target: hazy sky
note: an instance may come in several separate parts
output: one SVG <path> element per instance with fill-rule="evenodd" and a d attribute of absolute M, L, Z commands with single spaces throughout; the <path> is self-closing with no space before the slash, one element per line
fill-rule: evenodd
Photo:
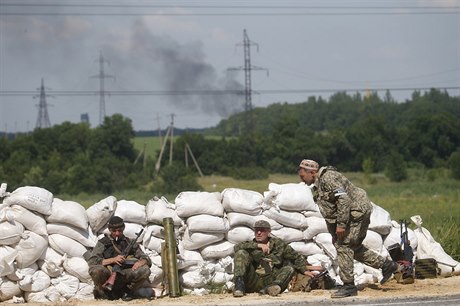
<path fill-rule="evenodd" d="M 197 128 L 213 126 L 233 113 L 244 110 L 244 96 L 232 94 L 206 94 L 224 90 L 242 90 L 246 84 L 244 70 L 228 72 L 228 68 L 244 67 L 243 29 L 247 30 L 248 37 L 255 44 L 250 47 L 251 65 L 269 70 L 252 70 L 252 90 L 261 92 L 252 96 L 253 107 L 260 107 L 279 102 L 296 103 L 306 101 L 309 96 L 329 97 L 331 90 L 348 90 L 351 95 L 358 89 L 389 89 L 396 100 L 403 101 L 411 96 L 412 89 L 431 87 L 460 87 L 460 0 L 354 1 L 346 0 L 326 1 L 257 0 L 235 1 L 184 1 L 46 0 L 0 0 L 0 131 L 14 132 L 32 130 L 37 124 L 39 98 L 34 98 L 43 77 L 48 95 L 47 99 L 50 124 L 58 124 L 64 121 L 79 122 L 81 114 L 88 112 L 92 128 L 99 124 L 99 96 L 91 93 L 99 90 L 99 69 L 98 57 L 101 53 L 108 62 L 104 64 L 105 79 L 105 90 L 114 94 L 105 96 L 106 115 L 120 113 L 132 120 L 135 130 L 152 130 L 167 127 L 173 112 L 175 126 L 183 128 Z M 450 89 L 450 95 L 460 95 L 460 89 Z M 200 94 L 182 95 L 180 91 L 193 91 Z"/>

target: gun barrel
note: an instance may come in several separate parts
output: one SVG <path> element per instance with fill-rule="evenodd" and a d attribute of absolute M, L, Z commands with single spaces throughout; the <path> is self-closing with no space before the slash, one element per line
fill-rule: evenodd
<path fill-rule="evenodd" d="M 169 297 L 177 297 L 181 295 L 180 291 L 179 282 L 179 278 L 177 266 L 176 241 L 174 231 L 174 224 L 172 218 L 163 218 L 163 224 L 165 231 L 165 245 L 167 261 L 167 265 L 169 293 Z"/>

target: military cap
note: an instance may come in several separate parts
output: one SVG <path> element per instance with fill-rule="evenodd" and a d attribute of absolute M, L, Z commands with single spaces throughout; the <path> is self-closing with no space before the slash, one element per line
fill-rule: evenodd
<path fill-rule="evenodd" d="M 313 170 L 317 171 L 319 169 L 319 165 L 316 161 L 308 159 L 304 159 L 300 162 L 299 167 L 299 168 L 303 168 L 307 170 Z"/>
<path fill-rule="evenodd" d="M 254 227 L 255 228 L 262 228 L 271 229 L 270 223 L 264 220 L 259 220 L 255 222 Z"/>
<path fill-rule="evenodd" d="M 124 228 L 125 226 L 124 220 L 122 218 L 117 216 L 112 216 L 114 217 L 111 217 L 108 224 L 108 228 L 111 229 Z"/>

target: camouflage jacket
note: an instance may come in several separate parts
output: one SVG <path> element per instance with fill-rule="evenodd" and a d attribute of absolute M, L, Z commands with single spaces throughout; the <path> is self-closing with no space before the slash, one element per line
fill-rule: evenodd
<path fill-rule="evenodd" d="M 300 273 L 304 273 L 306 270 L 307 261 L 302 255 L 297 252 L 289 245 L 281 239 L 269 236 L 270 250 L 269 254 L 264 254 L 257 246 L 258 243 L 254 240 L 245 242 L 241 242 L 235 245 L 234 248 L 235 253 L 240 250 L 246 250 L 249 254 L 251 258 L 251 262 L 256 271 L 263 261 L 268 262 L 270 266 L 273 270 L 277 270 L 286 265 L 290 265 Z"/>
<path fill-rule="evenodd" d="M 124 236 L 116 242 L 110 235 L 106 235 L 99 240 L 96 244 L 89 257 L 87 261 L 89 266 L 97 265 L 101 265 L 104 258 L 105 259 L 115 257 L 121 253 L 121 251 L 125 250 L 131 241 L 128 237 Z M 127 257 L 133 257 L 137 259 L 144 259 L 147 261 L 147 265 L 150 267 L 152 263 L 150 259 L 142 250 L 139 246 L 138 243 L 134 243 L 133 247 Z M 114 246 L 118 249 L 117 251 Z"/>
<path fill-rule="evenodd" d="M 355 186 L 342 174 L 333 167 L 328 166 L 320 168 L 314 184 L 313 191 L 315 201 L 318 205 L 322 215 L 330 223 L 337 223 L 338 226 L 345 227 L 350 222 L 359 222 L 365 214 L 369 214 L 372 210 L 372 205 L 364 190 Z"/>

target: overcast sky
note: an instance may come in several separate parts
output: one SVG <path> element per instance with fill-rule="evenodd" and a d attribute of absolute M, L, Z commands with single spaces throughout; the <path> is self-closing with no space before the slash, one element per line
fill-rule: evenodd
<path fill-rule="evenodd" d="M 99 68 L 98 57 L 104 56 L 105 90 L 113 95 L 105 96 L 106 115 L 120 113 L 131 119 L 135 130 L 153 130 L 167 127 L 174 113 L 174 126 L 182 128 L 199 128 L 213 126 L 230 115 L 244 109 L 244 95 L 208 93 L 241 90 L 246 86 L 244 70 L 227 70 L 244 66 L 243 32 L 245 28 L 252 43 L 250 50 L 251 66 L 269 70 L 251 70 L 252 90 L 261 92 L 252 96 L 252 107 L 262 107 L 278 102 L 299 103 L 307 100 L 309 96 L 330 97 L 330 90 L 348 90 L 389 88 L 397 101 L 408 99 L 415 88 L 451 88 L 460 86 L 460 0 L 334 1 L 247 0 L 243 1 L 170 1 L 34 0 L 0 0 L 0 131 L 14 132 L 32 130 L 37 124 L 39 98 L 35 97 L 43 77 L 47 95 L 57 95 L 47 97 L 49 119 L 52 125 L 65 121 L 79 122 L 81 114 L 88 113 L 92 128 L 99 124 L 100 96 L 91 93 L 99 90 Z M 451 95 L 460 95 L 460 89 L 448 89 Z M 195 95 L 181 95 L 181 91 L 195 91 Z"/>

